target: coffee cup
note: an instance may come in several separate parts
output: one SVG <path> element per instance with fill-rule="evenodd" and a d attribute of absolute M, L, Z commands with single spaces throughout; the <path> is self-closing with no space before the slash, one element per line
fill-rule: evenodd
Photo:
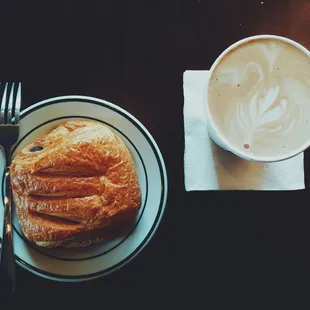
<path fill-rule="evenodd" d="M 261 162 L 274 162 L 288 159 L 306 150 L 310 145 L 310 52 L 302 45 L 288 38 L 272 35 L 258 35 L 243 39 L 233 44 L 223 51 L 215 61 L 210 69 L 210 77 L 207 83 L 204 94 L 205 114 L 207 119 L 209 135 L 218 146 L 246 160 Z"/>

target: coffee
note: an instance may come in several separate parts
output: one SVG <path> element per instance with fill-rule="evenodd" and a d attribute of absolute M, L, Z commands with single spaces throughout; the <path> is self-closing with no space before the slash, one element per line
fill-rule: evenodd
<path fill-rule="evenodd" d="M 208 101 L 208 109 L 212 119 L 213 125 L 224 139 L 236 150 L 251 157 L 262 158 L 275 158 L 281 155 L 293 153 L 296 149 L 300 149 L 309 141 L 310 133 L 310 58 L 304 51 L 287 42 L 274 38 L 259 38 L 244 42 L 226 53 L 213 70 L 210 79 L 207 97 Z"/>

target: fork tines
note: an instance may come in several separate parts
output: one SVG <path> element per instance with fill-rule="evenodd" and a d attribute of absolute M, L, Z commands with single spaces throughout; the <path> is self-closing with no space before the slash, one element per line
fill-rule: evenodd
<path fill-rule="evenodd" d="M 18 125 L 19 123 L 19 118 L 21 106 L 21 83 L 19 83 L 16 87 L 14 81 L 10 87 L 9 83 L 5 83 L 5 84 L 0 82 L 0 96 L 1 94 L 1 88 L 2 84 L 4 84 L 4 88 L 3 90 L 0 111 L 0 125 Z M 8 97 L 8 93 L 9 91 L 9 95 Z"/>

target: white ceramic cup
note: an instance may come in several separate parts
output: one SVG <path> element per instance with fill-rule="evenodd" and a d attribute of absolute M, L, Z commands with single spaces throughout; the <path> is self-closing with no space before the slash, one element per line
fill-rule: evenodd
<path fill-rule="evenodd" d="M 252 156 L 235 148 L 230 141 L 229 141 L 221 134 L 219 130 L 216 126 L 209 109 L 208 102 L 208 94 L 210 82 L 210 79 L 209 79 L 206 86 L 207 86 L 203 96 L 204 96 L 205 109 L 207 120 L 207 128 L 210 136 L 215 143 L 220 147 L 227 151 L 229 151 L 242 158 L 246 160 L 260 162 L 275 162 L 285 160 L 295 156 L 306 150 L 310 145 L 310 132 L 309 135 L 309 139 L 302 145 L 291 152 L 285 153 L 284 152 L 277 157 L 267 158 L 269 157 L 262 157 Z M 290 39 L 284 37 L 273 35 L 257 35 L 255 36 L 251 36 L 236 42 L 223 51 L 216 60 L 213 64 L 210 69 L 210 77 L 212 76 L 214 71 L 220 63 L 221 61 L 227 54 L 241 45 L 250 41 L 258 39 L 276 39 L 281 41 L 292 45 L 301 51 L 305 54 L 310 58 L 310 51 L 300 44 Z"/>

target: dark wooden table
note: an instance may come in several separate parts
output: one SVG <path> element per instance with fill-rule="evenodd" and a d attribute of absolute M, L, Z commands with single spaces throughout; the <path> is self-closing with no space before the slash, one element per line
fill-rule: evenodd
<path fill-rule="evenodd" d="M 259 278 L 265 285 L 271 283 L 275 272 L 280 274 L 308 272 L 310 268 L 310 236 L 308 190 L 292 192 L 184 192 L 183 157 L 184 148 L 182 75 L 186 69 L 208 69 L 219 53 L 236 40 L 252 35 L 265 33 L 282 35 L 294 39 L 310 48 L 310 4 L 308 0 L 192 0 L 134 1 L 116 0 L 89 2 L 80 0 L 64 1 L 57 4 L 53 1 L 11 1 L 0 2 L 0 81 L 23 81 L 23 103 L 25 107 L 47 98 L 62 95 L 89 95 L 110 101 L 129 111 L 143 123 L 155 138 L 163 154 L 166 163 L 169 181 L 169 197 L 164 217 L 154 238 L 137 258 L 119 271 L 101 279 L 83 283 L 69 284 L 50 281 L 38 277 L 18 267 L 17 272 L 18 283 L 17 294 L 25 294 L 57 296 L 63 292 L 83 296 L 91 293 L 103 299 L 116 292 L 117 296 L 132 295 L 139 297 L 147 292 L 151 294 L 150 301 L 155 300 L 163 294 L 187 295 L 190 291 L 209 295 L 225 287 L 236 287 L 236 280 L 252 285 Z M 305 157 L 306 177 L 309 176 L 309 152 Z"/>

